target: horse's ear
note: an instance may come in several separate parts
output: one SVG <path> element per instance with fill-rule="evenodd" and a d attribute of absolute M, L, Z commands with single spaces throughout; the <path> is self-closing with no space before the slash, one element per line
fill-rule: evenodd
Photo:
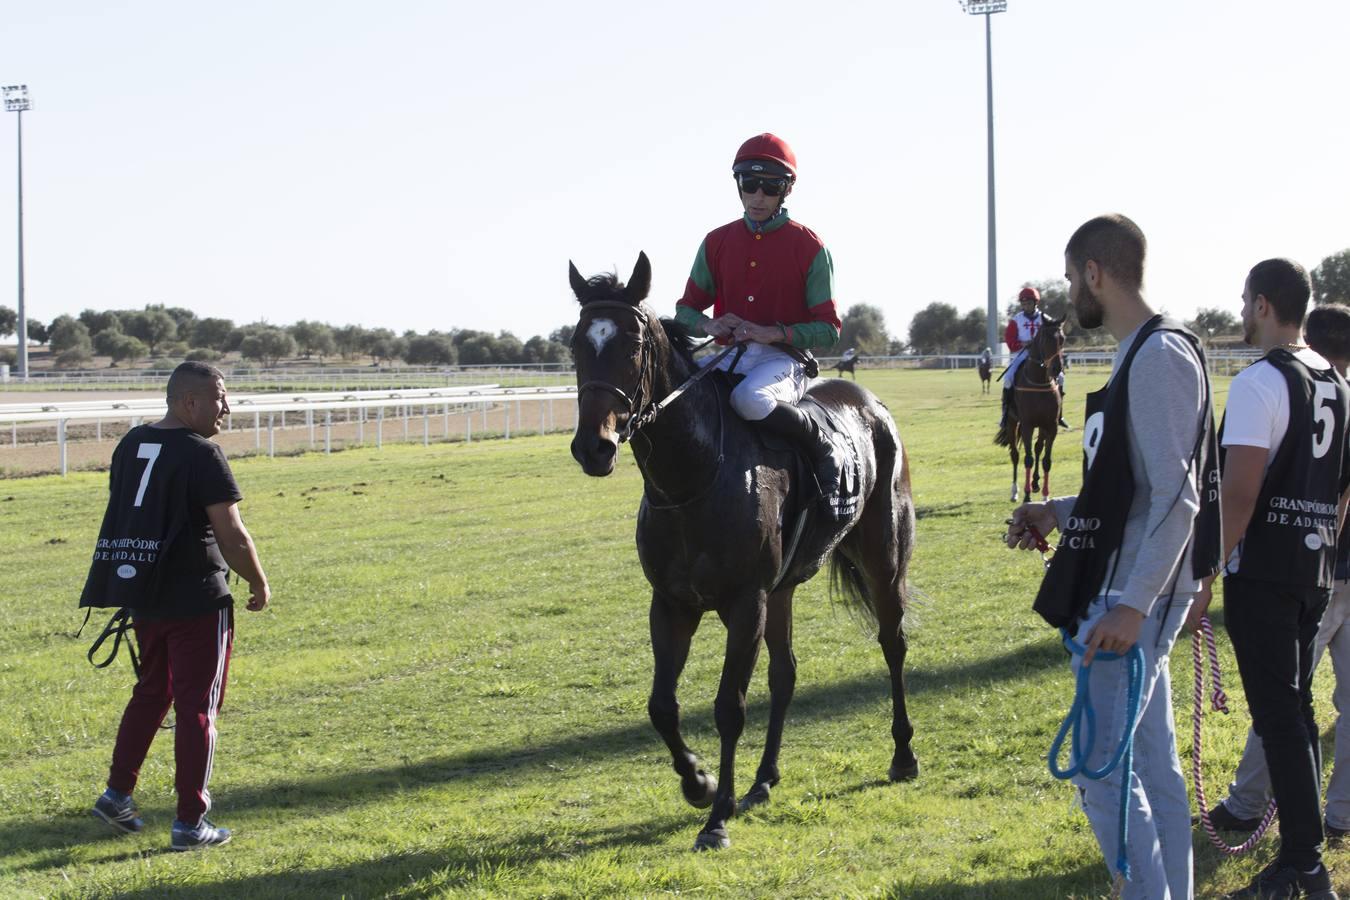
<path fill-rule="evenodd" d="M 651 282 L 651 267 L 645 252 L 641 251 L 625 290 L 629 301 L 636 305 L 645 299 L 649 293 Z"/>
<path fill-rule="evenodd" d="M 578 301 L 581 301 L 583 296 L 586 291 L 588 286 L 586 281 L 581 275 L 573 263 L 569 259 L 569 278 L 572 289 Z"/>

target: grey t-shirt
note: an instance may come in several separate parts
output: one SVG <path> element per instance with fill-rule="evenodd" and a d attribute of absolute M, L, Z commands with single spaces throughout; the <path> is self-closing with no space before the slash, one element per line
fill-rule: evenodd
<path fill-rule="evenodd" d="M 1192 575 L 1190 543 L 1200 505 L 1200 472 L 1191 467 L 1191 459 L 1198 435 L 1204 403 L 1207 377 L 1198 357 L 1184 337 L 1172 332 L 1153 332 L 1137 353 L 1129 372 L 1128 423 L 1128 451 L 1135 489 L 1117 559 L 1109 561 L 1106 572 L 1115 574 L 1111 583 L 1097 588 L 1119 596 L 1119 602 L 1149 615 L 1157 598 L 1168 593 L 1176 576 L 1176 595 L 1192 595 L 1200 585 Z M 1076 498 L 1071 496 L 1051 500 L 1058 521 L 1067 521 Z M 1122 361 L 1139 334 L 1137 329 L 1120 342 L 1115 363 Z"/>

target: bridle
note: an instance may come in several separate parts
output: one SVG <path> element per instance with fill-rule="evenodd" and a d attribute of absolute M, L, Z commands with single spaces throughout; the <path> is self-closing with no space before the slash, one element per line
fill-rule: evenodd
<path fill-rule="evenodd" d="M 589 311 L 599 309 L 622 309 L 634 315 L 640 333 L 638 379 L 631 396 L 623 390 L 610 382 L 596 379 L 585 382 L 578 389 L 578 404 L 587 391 L 598 390 L 611 394 L 627 407 L 628 418 L 617 439 L 620 444 L 628 442 L 639 430 L 649 424 L 665 409 L 714 368 L 716 363 L 741 345 L 733 344 L 726 347 L 662 400 L 652 399 L 650 385 L 655 347 L 655 341 L 637 306 L 626 302 L 614 300 L 594 300 L 582 304 L 583 315 Z"/>
<path fill-rule="evenodd" d="M 1048 358 L 1033 351 L 1038 350 L 1038 340 L 1033 340 L 1028 349 L 1027 362 L 1034 362 L 1045 374 L 1045 382 L 1032 381 L 1028 371 L 1027 375 L 1029 385 L 1018 386 L 1021 390 L 1040 391 L 1047 391 L 1051 390 L 1050 364 L 1056 359 L 1062 356 L 1063 352 L 1062 342 Z M 1041 334 L 1045 333 L 1044 328 L 1036 334 L 1038 339 Z"/>

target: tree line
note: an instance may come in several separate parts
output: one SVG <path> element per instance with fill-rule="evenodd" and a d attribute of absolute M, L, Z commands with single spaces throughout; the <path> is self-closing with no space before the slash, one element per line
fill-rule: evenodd
<path fill-rule="evenodd" d="M 911 321 L 908 346 L 911 352 L 922 354 L 943 353 L 978 353 L 984 348 L 986 315 L 983 309 L 972 309 L 963 315 L 951 304 L 935 302 L 916 313 Z M 1313 286 L 1313 302 L 1319 305 L 1330 303 L 1350 305 L 1350 248 L 1327 257 L 1310 274 Z M 1061 279 L 1028 282 L 1040 292 L 1042 312 L 1065 321 L 1066 346 L 1085 346 L 1094 340 L 1091 334 L 1079 328 L 1071 316 L 1067 282 Z M 1202 339 L 1229 338 L 1242 334 L 1241 321 L 1230 308 L 1205 307 L 1198 310 L 1196 316 L 1183 323 Z M 1004 310 L 1005 320 L 1020 309 L 1014 300 Z"/>
<path fill-rule="evenodd" d="M 522 341 L 509 331 L 494 333 L 466 329 L 395 334 L 391 329 L 303 321 L 285 327 L 262 322 L 240 325 L 223 318 L 200 318 L 186 308 L 149 305 L 141 310 L 85 310 L 76 317 L 61 315 L 48 324 L 28 319 L 29 340 L 49 346 L 59 367 L 86 368 L 96 355 L 110 358 L 111 364 L 190 359 L 213 362 L 232 352 L 267 367 L 296 356 L 322 364 L 335 358 L 348 363 L 367 358 L 378 364 L 446 365 L 564 363 L 570 360 L 571 325 Z M 865 355 L 978 353 L 985 347 L 986 310 L 977 307 L 962 314 L 950 303 L 931 302 L 912 317 L 906 341 L 889 333 L 880 307 L 865 303 L 853 303 L 843 317 L 839 351 L 852 348 Z M 1350 253 L 1349 249 L 1327 257 L 1311 272 L 1314 303 L 1350 304 Z M 1028 282 L 1040 292 L 1042 311 L 1065 322 L 1066 344 L 1084 346 L 1091 336 L 1077 327 L 1069 313 L 1068 285 L 1062 278 Z M 1240 335 L 1241 323 L 1230 309 L 1207 306 L 1184 324 L 1206 340 Z M 13 309 L 0 305 L 0 339 L 16 333 L 17 316 Z M 14 350 L 0 350 L 0 362 L 14 363 Z M 1018 304 L 1009 302 L 1004 317 L 1017 312 Z"/>
<path fill-rule="evenodd" d="M 561 327 L 547 336 L 536 335 L 523 342 L 509 331 L 493 333 L 466 329 L 420 333 L 410 330 L 400 335 L 389 329 L 353 325 L 335 326 L 306 319 L 284 327 L 263 322 L 239 325 L 225 318 L 200 318 L 186 308 L 149 305 L 141 310 L 85 310 L 77 316 L 61 315 L 47 325 L 29 318 L 27 325 L 29 340 L 49 347 L 59 368 L 86 368 L 96 355 L 110 358 L 112 366 L 144 360 L 166 361 L 186 359 L 213 362 L 232 352 L 267 367 L 275 366 L 283 359 L 298 357 L 323 364 L 336 358 L 348 363 L 368 358 L 381 365 L 399 361 L 412 365 L 442 365 L 556 363 L 570 360 L 571 326 Z M 0 305 L 0 339 L 16 333 L 17 317 L 12 309 Z M 0 351 L 0 361 L 14 362 L 12 350 Z"/>

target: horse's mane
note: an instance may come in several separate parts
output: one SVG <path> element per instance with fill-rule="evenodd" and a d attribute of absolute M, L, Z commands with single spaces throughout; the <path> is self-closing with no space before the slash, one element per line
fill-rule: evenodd
<path fill-rule="evenodd" d="M 619 280 L 616 272 L 605 272 L 593 276 L 586 280 L 586 290 L 583 295 L 577 295 L 578 302 L 584 305 L 589 302 L 600 300 L 626 299 L 622 295 L 627 285 Z"/>
<path fill-rule="evenodd" d="M 672 318 L 661 318 L 660 321 L 672 348 L 692 369 L 697 370 L 699 365 L 694 358 L 694 351 L 700 346 L 700 342 L 695 338 L 688 327 Z"/>

